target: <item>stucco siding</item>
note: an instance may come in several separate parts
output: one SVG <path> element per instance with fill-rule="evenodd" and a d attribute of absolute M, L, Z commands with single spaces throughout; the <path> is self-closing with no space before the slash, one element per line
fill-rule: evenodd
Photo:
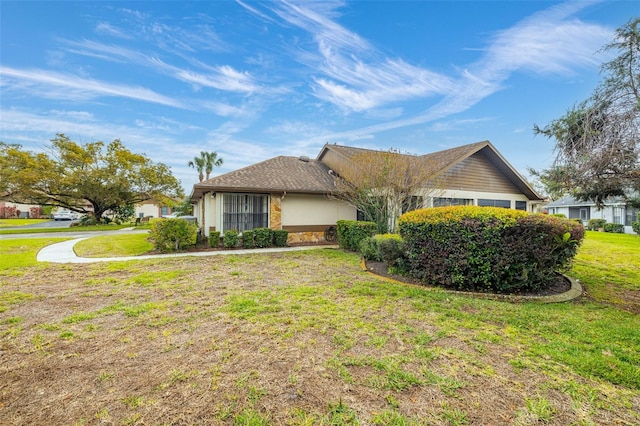
<path fill-rule="evenodd" d="M 342 202 L 331 199 L 323 195 L 309 195 L 287 194 L 281 202 L 282 218 L 282 227 L 293 226 L 329 225 L 334 224 L 339 220 L 347 219 L 352 220 L 356 220 L 356 209 Z"/>

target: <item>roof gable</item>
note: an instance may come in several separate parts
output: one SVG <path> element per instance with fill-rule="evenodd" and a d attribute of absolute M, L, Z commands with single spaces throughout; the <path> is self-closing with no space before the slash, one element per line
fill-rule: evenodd
<path fill-rule="evenodd" d="M 212 191 L 221 192 L 262 192 L 266 193 L 277 192 L 329 193 L 333 188 L 333 178 L 329 173 L 329 168 L 321 162 L 303 157 L 278 156 L 210 179 L 194 185 L 191 197 L 196 199 L 201 197 L 204 193 Z"/>

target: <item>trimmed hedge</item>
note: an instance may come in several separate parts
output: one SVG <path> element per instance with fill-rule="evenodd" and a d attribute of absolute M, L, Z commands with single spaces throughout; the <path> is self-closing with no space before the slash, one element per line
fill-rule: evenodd
<path fill-rule="evenodd" d="M 347 220 L 339 220 L 337 223 L 337 227 L 338 243 L 341 248 L 352 251 L 359 251 L 361 241 L 366 238 L 374 235 L 377 230 L 377 226 L 375 222 Z"/>
<path fill-rule="evenodd" d="M 211 231 L 209 235 L 209 246 L 214 248 L 219 246 L 220 242 L 220 232 L 218 231 Z"/>
<path fill-rule="evenodd" d="M 389 266 L 394 267 L 404 258 L 404 244 L 402 238 L 399 234 L 377 234 L 372 237 L 368 237 L 362 240 L 360 244 L 360 252 L 366 260 L 383 261 Z"/>
<path fill-rule="evenodd" d="M 277 230 L 272 230 L 273 240 L 273 245 L 277 247 L 286 247 L 287 245 L 288 236 L 289 232 L 287 230 L 275 229 Z"/>
<path fill-rule="evenodd" d="M 487 207 L 465 206 L 454 206 L 419 210 L 403 214 L 399 221 L 399 228 L 406 247 L 406 273 L 430 285 L 437 285 L 462 290 L 508 293 L 541 290 L 551 283 L 556 271 L 569 266 L 584 236 L 584 229 L 582 225 L 574 221 L 548 215 L 532 214 L 516 210 Z"/>
<path fill-rule="evenodd" d="M 605 232 L 616 233 L 624 233 L 624 224 L 606 223 L 604 225 L 604 230 Z"/>
<path fill-rule="evenodd" d="M 149 239 L 153 244 L 155 249 L 163 252 L 178 251 L 191 246 L 195 246 L 197 242 L 198 232 L 198 227 L 194 224 L 188 221 L 181 219 L 172 219 L 165 219 L 152 222 Z"/>
<path fill-rule="evenodd" d="M 242 234 L 242 246 L 247 249 L 251 249 L 255 247 L 254 235 L 252 231 L 250 230 L 244 230 Z"/>
<path fill-rule="evenodd" d="M 226 248 L 234 248 L 238 245 L 239 241 L 239 234 L 237 230 L 228 230 L 224 232 L 223 241 L 223 247 Z"/>
<path fill-rule="evenodd" d="M 605 219 L 589 219 L 587 225 L 588 230 L 596 231 L 599 229 L 604 228 L 606 221 Z"/>
<path fill-rule="evenodd" d="M 640 213 L 639 213 L 637 218 L 638 220 L 632 223 L 632 227 L 633 231 L 640 235 Z"/>
<path fill-rule="evenodd" d="M 268 228 L 254 228 L 253 231 L 255 246 L 259 248 L 263 248 L 270 247 L 272 243 L 272 230 Z"/>

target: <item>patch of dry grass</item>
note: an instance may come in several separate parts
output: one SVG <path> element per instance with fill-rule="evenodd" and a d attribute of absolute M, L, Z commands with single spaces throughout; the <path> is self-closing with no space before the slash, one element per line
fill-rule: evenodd
<path fill-rule="evenodd" d="M 383 281 L 360 270 L 358 257 L 334 249 L 304 252 L 200 258 L 193 257 L 86 265 L 48 265 L 44 274 L 40 267 L 26 267 L 20 275 L 7 276 L 0 270 L 0 292 L 14 295 L 0 314 L 0 416 L 7 424 L 182 424 L 311 425 L 319 424 L 432 425 L 501 424 L 599 425 L 640 423 L 640 382 L 638 364 L 640 319 L 632 314 L 587 301 L 558 305 L 520 304 L 483 300 Z M 561 356 L 574 346 L 590 354 L 584 365 Z M 601 364 L 637 376 L 624 379 L 588 363 Z M 574 328 L 587 323 L 588 336 Z"/>

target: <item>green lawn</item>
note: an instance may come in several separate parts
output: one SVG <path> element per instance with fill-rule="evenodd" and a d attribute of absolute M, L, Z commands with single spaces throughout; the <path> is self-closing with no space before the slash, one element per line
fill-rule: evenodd
<path fill-rule="evenodd" d="M 623 425 L 640 424 L 640 317 L 628 297 L 638 297 L 637 236 L 589 233 L 582 246 L 572 273 L 585 285 L 589 297 L 561 304 L 519 303 L 481 299 L 382 280 L 359 269 L 359 255 L 334 250 L 196 258 L 190 257 L 76 265 L 35 264 L 38 249 L 57 240 L 0 240 L 0 349 L 4 365 L 0 372 L 0 413 L 8 424 L 78 424 L 371 425 Z M 594 290 L 607 287 L 606 298 Z M 127 254 L 143 249 L 124 249 Z"/>
<path fill-rule="evenodd" d="M 48 221 L 48 219 L 0 219 L 0 228 L 9 227 L 15 227 L 28 225 L 40 223 Z"/>

